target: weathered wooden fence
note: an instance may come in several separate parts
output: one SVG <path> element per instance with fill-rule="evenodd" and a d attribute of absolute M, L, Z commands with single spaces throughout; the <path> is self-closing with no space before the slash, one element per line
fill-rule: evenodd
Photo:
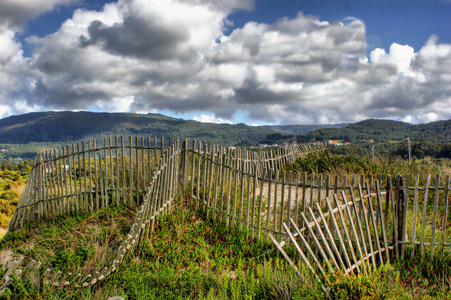
<path fill-rule="evenodd" d="M 289 244 L 297 246 L 309 262 L 307 255 L 313 254 L 315 264 L 312 268 L 318 275 L 329 261 L 332 266 L 349 273 L 367 266 L 365 270 L 382 262 L 428 250 L 431 259 L 435 253 L 450 255 L 449 186 L 449 174 L 445 178 L 426 176 L 367 176 L 325 175 L 283 171 L 283 167 L 300 156 L 325 149 L 318 147 L 301 147 L 292 145 L 287 148 L 268 151 L 248 151 L 226 148 L 197 141 L 183 140 L 165 145 L 164 140 L 137 138 L 128 138 L 128 145 L 122 137 L 106 140 L 99 146 L 92 142 L 43 153 L 37 157 L 30 178 L 8 230 L 14 232 L 30 222 L 50 216 L 83 210 L 91 211 L 132 201 L 140 205 L 130 232 L 121 242 L 111 263 L 93 274 L 63 274 L 56 270 L 47 270 L 44 274 L 45 280 L 56 286 L 90 286 L 114 271 L 124 256 L 136 246 L 158 216 L 167 213 L 174 200 L 179 197 L 194 207 L 205 210 L 208 215 L 228 226 L 234 226 L 247 231 L 256 241 L 265 242 L 271 239 L 281 251 Z M 39 264 L 24 258 L 15 262 L 13 271 L 27 277 Z M 3 285 L 8 285 L 4 276 Z"/>
<path fill-rule="evenodd" d="M 132 202 L 140 205 L 129 234 L 123 238 L 110 263 L 102 269 L 92 274 L 64 274 L 58 270 L 47 269 L 43 276 L 44 281 L 56 286 L 90 286 L 114 271 L 126 253 L 131 252 L 154 222 L 157 217 L 168 212 L 174 199 L 181 195 L 185 198 L 188 182 L 193 180 L 193 176 L 190 172 L 190 162 L 195 159 L 195 147 L 189 148 L 189 140 L 165 144 L 164 140 L 137 138 L 129 138 L 127 142 L 123 137 L 105 139 L 100 146 L 96 141 L 78 144 L 56 150 L 44 152 L 36 157 L 28 183 L 21 197 L 15 212 L 8 227 L 8 231 L 16 231 L 31 223 L 53 216 L 61 215 L 82 211 L 95 211 L 109 206 Z M 267 167 L 280 168 L 289 161 L 293 161 L 296 157 L 322 149 L 318 148 L 291 146 L 287 148 L 267 151 L 254 151 L 232 150 L 217 146 L 203 144 L 203 154 L 212 161 L 223 160 L 225 156 L 239 163 L 245 172 L 252 170 L 259 172 Z M 20 278 L 25 278 L 41 267 L 41 263 L 25 257 L 20 257 L 9 264 L 9 268 L 1 281 L 0 294 L 12 282 L 10 276 L 13 272 Z M 194 141 L 193 145 L 199 144 Z"/>
<path fill-rule="evenodd" d="M 46 269 L 43 274 L 43 281 L 54 286 L 86 287 L 94 284 L 114 271 L 125 255 L 131 252 L 157 217 L 168 212 L 171 204 L 177 195 L 179 188 L 179 171 L 181 152 L 179 141 L 168 147 L 164 147 L 164 140 L 157 148 L 155 139 L 152 147 L 147 139 L 147 145 L 143 144 L 143 139 L 130 139 L 126 148 L 122 137 L 119 144 L 116 138 L 114 146 L 109 142 L 100 147 L 87 148 L 86 153 L 75 151 L 68 156 L 63 150 L 56 153 L 62 153 L 42 162 L 38 155 L 33 168 L 27 186 L 13 217 L 14 223 L 7 228 L 11 231 L 19 230 L 28 222 L 56 215 L 83 210 L 94 211 L 110 205 L 119 205 L 130 200 L 140 204 L 130 231 L 120 242 L 113 255 L 113 259 L 106 266 L 92 274 L 64 274 L 58 270 Z M 15 273 L 19 279 L 35 276 L 35 272 L 41 267 L 41 263 L 27 257 L 20 257 L 10 263 L 7 271 L 1 280 L 0 295 L 4 293 L 5 288 L 12 283 L 11 273 Z M 112 152 L 115 158 L 115 165 L 108 159 Z M 63 168 L 65 162 L 72 165 Z M 44 172 L 53 166 L 52 172 Z M 144 181 L 150 188 L 143 186 Z"/>
<path fill-rule="evenodd" d="M 128 142 L 124 141 L 124 137 L 106 138 L 100 146 L 95 140 L 75 144 L 62 148 L 44 152 L 40 154 L 35 158 L 27 186 L 22 194 L 16 210 L 8 227 L 9 232 L 23 227 L 28 222 L 46 217 L 80 211 L 95 211 L 113 204 L 142 201 L 157 164 L 168 150 L 163 139 L 129 137 Z"/>
<path fill-rule="evenodd" d="M 366 207 L 368 216 L 374 210 L 374 233 L 371 240 L 376 250 L 376 243 L 383 242 L 382 249 L 386 249 L 387 256 L 404 258 L 408 250 L 411 257 L 417 250 L 423 254 L 428 248 L 431 259 L 437 251 L 441 255 L 450 253 L 451 237 L 449 210 L 449 174 L 443 178 L 438 174 L 434 178 L 430 175 L 398 176 L 328 175 L 280 171 L 267 165 L 247 164 L 247 160 L 241 160 L 228 154 L 222 149 L 214 149 L 210 152 L 204 151 L 205 146 L 193 144 L 189 150 L 191 164 L 189 194 L 195 206 L 204 208 L 207 213 L 220 221 L 224 221 L 227 227 L 231 224 L 249 231 L 251 235 L 267 241 L 268 233 L 283 242 L 289 238 L 289 233 L 283 224 L 290 228 L 293 223 L 306 231 L 309 223 L 322 212 L 329 214 L 329 205 L 334 206 L 337 195 L 358 203 L 367 203 L 358 205 L 361 220 Z M 358 221 L 357 215 L 353 214 L 344 224 L 350 226 Z M 365 199 L 379 205 L 371 208 Z M 329 226 L 333 226 L 332 216 L 327 218 Z M 309 236 L 307 241 L 313 241 L 313 237 Z"/>
<path fill-rule="evenodd" d="M 283 228 L 296 249 L 299 257 L 314 273 L 320 282 L 327 281 L 325 270 L 326 266 L 333 270 L 342 269 L 345 275 L 364 271 L 365 273 L 381 264 L 400 258 L 404 259 L 407 255 L 412 259 L 417 251 L 433 260 L 435 255 L 451 255 L 450 221 L 448 216 L 449 204 L 449 174 L 442 181 L 438 174 L 433 182 L 428 174 L 424 180 L 424 186 L 420 186 L 420 176 L 416 175 L 412 183 L 407 176 L 397 176 L 393 189 L 387 188 L 390 183 L 389 176 L 386 187 L 381 187 L 380 181 L 376 180 L 374 190 L 369 182 L 357 185 L 358 195 L 354 195 L 354 186 L 349 187 L 350 198 L 346 196 L 345 190 L 341 190 L 341 198 L 336 194 L 325 199 L 326 208 L 322 208 L 317 201 L 314 208 L 309 207 L 308 215 L 301 211 L 302 223 L 297 222 L 292 218 L 283 223 Z M 284 249 L 286 242 L 282 237 L 279 242 L 270 232 L 268 235 L 279 250 L 291 265 L 296 269 L 295 265 Z"/>

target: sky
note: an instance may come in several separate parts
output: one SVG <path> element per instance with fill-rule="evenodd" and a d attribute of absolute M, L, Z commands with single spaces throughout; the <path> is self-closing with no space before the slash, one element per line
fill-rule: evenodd
<path fill-rule="evenodd" d="M 278 124 L 327 124 L 355 122 L 370 118 L 397 120 L 415 124 L 451 119 L 451 0 L 147 0 L 45 0 L 0 0 L 0 118 L 37 111 L 73 111 L 159 113 L 178 118 L 217 123 L 245 123 L 249 125 Z"/>

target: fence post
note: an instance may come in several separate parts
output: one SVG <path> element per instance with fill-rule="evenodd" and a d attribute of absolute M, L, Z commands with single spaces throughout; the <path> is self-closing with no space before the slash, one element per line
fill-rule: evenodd
<path fill-rule="evenodd" d="M 179 180 L 179 183 L 180 193 L 182 201 L 184 200 L 186 196 L 185 194 L 186 186 L 187 188 L 189 162 L 188 160 L 189 150 L 188 152 L 189 143 L 188 139 L 185 139 L 182 143 L 181 147 L 180 158 Z"/>
<path fill-rule="evenodd" d="M 404 243 L 405 235 L 405 226 L 404 221 L 405 223 L 404 212 L 406 208 L 405 203 L 404 186 L 405 182 L 403 176 L 399 175 L 396 181 L 397 210 L 397 233 L 398 231 L 397 244 L 400 242 L 402 243 L 398 247 L 398 251 L 397 256 L 404 254 L 405 247 Z"/>

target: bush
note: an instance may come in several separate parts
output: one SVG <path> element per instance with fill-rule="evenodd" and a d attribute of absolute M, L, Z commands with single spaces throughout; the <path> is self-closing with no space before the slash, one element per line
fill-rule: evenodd
<path fill-rule="evenodd" d="M 368 173 L 371 169 L 371 163 L 364 158 L 359 157 L 355 156 L 333 155 L 327 151 L 323 152 L 319 152 L 309 155 L 298 158 L 295 163 L 288 167 L 295 171 L 311 173 L 329 173 L 342 171 L 354 173 Z"/>

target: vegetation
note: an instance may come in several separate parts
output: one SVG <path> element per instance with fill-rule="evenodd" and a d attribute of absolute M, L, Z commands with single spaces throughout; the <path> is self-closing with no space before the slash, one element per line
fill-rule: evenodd
<path fill-rule="evenodd" d="M 262 126 L 262 127 L 273 130 L 277 130 L 285 133 L 298 134 L 306 134 L 312 131 L 324 128 L 341 128 L 345 127 L 349 125 L 348 123 L 341 123 L 343 124 L 321 125 L 266 125 Z"/>
<path fill-rule="evenodd" d="M 306 134 L 294 134 L 291 130 L 289 134 L 281 132 L 268 135 L 262 142 L 268 144 L 296 141 L 300 143 L 309 143 L 315 141 L 325 142 L 328 140 L 337 140 L 342 143 L 350 142 L 350 145 L 344 146 L 334 147 L 334 152 L 347 155 L 352 154 L 366 155 L 367 156 L 371 155 L 373 146 L 376 155 L 385 156 L 400 156 L 404 158 L 408 157 L 407 137 L 411 139 L 411 156 L 415 159 L 421 159 L 428 156 L 436 158 L 451 158 L 451 120 L 447 121 L 432 122 L 428 124 L 412 125 L 407 123 L 387 120 L 371 120 L 371 119 L 352 124 L 343 128 L 338 127 L 324 128 L 311 131 Z"/>
<path fill-rule="evenodd" d="M 4 233 L 4 229 L 8 224 L 16 207 L 22 192 L 25 186 L 27 178 L 30 173 L 32 162 L 30 161 L 21 161 L 5 160 L 0 163 L 0 233 L 0 237 L 2 237 Z"/>
<path fill-rule="evenodd" d="M 416 257 L 414 261 L 396 262 L 392 265 L 386 265 L 367 276 L 362 274 L 345 277 L 339 273 L 329 273 L 327 277 L 330 284 L 326 285 L 326 294 L 300 260 L 295 262 L 303 275 L 299 277 L 272 245 L 255 243 L 244 233 L 207 218 L 203 212 L 178 209 L 158 221 L 153 234 L 137 247 L 133 256 L 126 258 L 116 273 L 90 288 L 54 288 L 32 279 L 23 282 L 15 281 L 11 294 L 5 294 L 4 299 L 104 299 L 114 296 L 121 296 L 127 299 L 332 299 L 420 299 L 426 297 L 440 299 L 451 296 L 449 281 L 451 262 L 449 258 L 437 258 L 432 266 L 426 259 Z M 39 231 L 21 231 L 6 237 L 0 244 L 1 250 L 10 249 L 17 253 L 30 255 L 63 270 L 86 270 L 89 264 L 102 265 L 106 246 L 98 243 L 102 240 L 113 241 L 115 236 L 128 230 L 127 214 L 124 209 L 110 208 L 93 216 L 77 215 L 65 219 L 57 218 L 49 222 Z M 95 237 L 91 231 L 103 232 L 107 234 Z M 96 224 L 96 218 L 103 221 Z"/>
<path fill-rule="evenodd" d="M 294 164 L 287 165 L 287 170 L 311 173 L 334 174 L 358 174 L 373 175 L 422 174 L 448 174 L 451 169 L 451 160 L 447 159 L 433 159 L 429 157 L 422 159 L 416 159 L 409 165 L 407 161 L 399 156 L 378 156 L 373 160 L 371 157 L 362 155 L 345 155 L 332 153 L 329 151 L 325 151 L 298 158 Z"/>

